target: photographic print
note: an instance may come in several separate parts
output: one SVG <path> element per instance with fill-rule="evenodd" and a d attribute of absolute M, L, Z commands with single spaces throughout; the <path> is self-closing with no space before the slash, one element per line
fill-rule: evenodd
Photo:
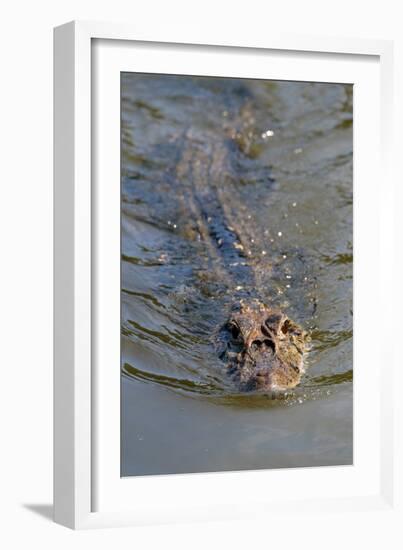
<path fill-rule="evenodd" d="M 353 90 L 352 84 L 261 80 L 157 74 L 121 73 L 121 477 L 131 476 L 347 465 L 353 462 Z"/>

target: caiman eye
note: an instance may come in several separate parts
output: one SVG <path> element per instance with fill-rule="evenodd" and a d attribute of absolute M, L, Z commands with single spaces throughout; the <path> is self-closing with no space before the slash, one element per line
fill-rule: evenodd
<path fill-rule="evenodd" d="M 289 320 L 286 320 L 283 324 L 281 328 L 281 332 L 282 330 L 283 334 L 285 334 L 290 330 L 291 324 Z"/>
<path fill-rule="evenodd" d="M 236 340 L 237 340 L 240 334 L 240 330 L 239 327 L 235 324 L 231 323 L 228 328 L 230 332 L 233 339 Z"/>
<path fill-rule="evenodd" d="M 273 329 L 281 319 L 281 316 L 277 314 L 271 314 L 273 315 L 269 315 L 266 320 L 265 323 L 269 329 Z"/>

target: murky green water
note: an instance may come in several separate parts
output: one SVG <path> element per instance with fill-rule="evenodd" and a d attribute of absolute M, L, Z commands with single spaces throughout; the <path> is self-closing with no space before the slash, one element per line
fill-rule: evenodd
<path fill-rule="evenodd" d="M 122 476 L 134 475 L 351 464 L 353 417 L 352 312 L 352 91 L 351 85 L 252 81 L 149 75 L 123 74 L 122 79 L 122 411 Z M 272 267 L 262 279 L 259 295 L 281 307 L 311 332 L 312 348 L 307 358 L 308 368 L 302 384 L 285 399 L 273 400 L 263 395 L 239 394 L 215 354 L 210 338 L 237 293 L 253 294 L 246 271 L 231 270 L 231 283 L 211 268 L 204 241 L 188 237 L 192 213 L 185 208 L 171 175 L 183 148 L 183 135 L 188 132 L 201 141 L 222 133 L 223 127 L 229 127 L 246 102 L 254 114 L 250 154 L 233 153 L 238 172 L 237 199 L 231 208 L 246 224 L 249 215 L 257 246 Z"/>

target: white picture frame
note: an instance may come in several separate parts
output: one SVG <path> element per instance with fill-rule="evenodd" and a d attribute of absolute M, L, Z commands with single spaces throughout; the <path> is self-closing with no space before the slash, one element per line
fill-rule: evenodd
<path fill-rule="evenodd" d="M 267 513 L 297 513 L 302 504 L 313 513 L 338 510 L 394 510 L 393 418 L 396 413 L 391 390 L 394 362 L 392 347 L 382 354 L 377 343 L 367 355 L 361 343 L 371 326 L 366 305 L 369 291 L 375 306 L 389 313 L 390 306 L 382 289 L 387 288 L 391 276 L 387 260 L 393 253 L 389 216 L 393 205 L 392 138 L 393 104 L 393 44 L 387 41 L 273 34 L 253 41 L 226 34 L 216 38 L 205 31 L 200 41 L 183 32 L 156 36 L 132 26 L 106 23 L 72 22 L 55 29 L 54 41 L 55 187 L 55 312 L 54 429 L 54 521 L 72 528 L 83 528 L 262 516 Z M 359 246 L 355 269 L 355 329 L 358 367 L 355 377 L 354 467 L 155 476 L 120 480 L 117 465 L 120 433 L 117 429 L 120 369 L 114 374 L 105 371 L 105 364 L 116 359 L 119 332 L 117 278 L 119 272 L 118 223 L 119 211 L 118 192 L 106 182 L 118 179 L 117 165 L 119 121 L 116 117 L 116 75 L 122 70 L 156 72 L 163 62 L 166 71 L 190 75 L 198 62 L 197 74 L 259 77 L 264 56 L 269 56 L 273 67 L 272 77 L 281 78 L 338 81 L 346 75 L 347 81 L 357 85 L 359 102 L 353 105 L 360 121 L 354 130 L 355 180 L 367 182 L 367 190 L 353 182 L 360 193 L 360 209 L 355 208 L 355 247 Z M 104 178 L 106 193 L 97 193 L 97 178 Z M 375 428 L 371 435 L 363 429 L 368 418 Z M 372 376 L 359 376 L 365 361 Z M 115 335 L 106 341 L 98 337 L 106 331 Z M 371 162 L 364 163 L 366 147 Z M 378 268 L 368 270 L 368 260 Z M 269 482 L 271 492 L 261 490 Z M 377 176 L 382 173 L 382 191 Z M 107 145 L 108 155 L 100 155 Z M 100 157 L 107 161 L 100 167 Z"/>

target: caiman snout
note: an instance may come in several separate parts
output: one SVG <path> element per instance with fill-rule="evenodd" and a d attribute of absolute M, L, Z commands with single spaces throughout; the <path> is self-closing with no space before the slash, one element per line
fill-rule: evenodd
<path fill-rule="evenodd" d="M 287 317 L 283 312 L 271 308 L 256 300 L 250 303 L 241 302 L 234 309 L 227 322 L 221 329 L 219 333 L 219 349 L 221 359 L 227 363 L 228 371 L 238 385 L 241 391 L 266 391 L 281 392 L 296 386 L 300 382 L 303 371 L 303 358 L 306 347 L 307 336 L 300 326 Z"/>

